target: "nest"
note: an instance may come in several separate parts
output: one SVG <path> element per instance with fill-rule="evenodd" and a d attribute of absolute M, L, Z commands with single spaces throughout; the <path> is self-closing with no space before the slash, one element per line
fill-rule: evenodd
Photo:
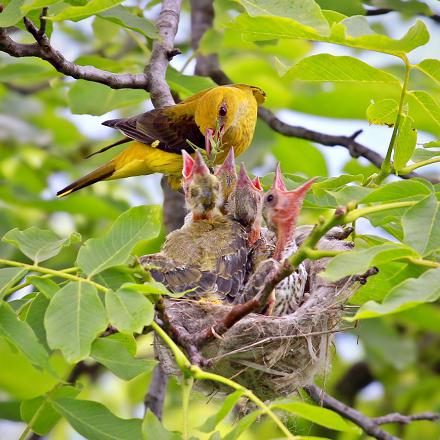
<path fill-rule="evenodd" d="M 329 363 L 330 347 L 334 333 L 342 329 L 341 322 L 344 304 L 354 291 L 357 284 L 355 278 L 342 279 L 334 283 L 329 282 L 318 275 L 325 268 L 329 258 L 316 261 L 305 261 L 306 269 L 308 273 L 308 293 L 307 298 L 294 313 L 280 317 L 268 316 L 254 313 L 246 316 L 230 328 L 223 336 L 210 341 L 201 348 L 202 355 L 211 361 L 210 371 L 232 379 L 251 390 L 262 399 L 269 400 L 290 394 L 298 388 L 312 383 L 315 377 L 325 372 Z M 233 306 L 183 299 L 177 300 L 165 299 L 165 309 L 167 318 L 172 324 L 182 328 L 191 335 L 213 325 L 227 314 Z M 350 250 L 354 244 L 340 238 L 346 237 L 341 228 L 333 228 L 318 244 L 319 249 Z M 159 338 L 155 338 L 155 348 L 157 356 L 165 373 L 175 375 L 179 373 L 170 350 Z M 297 233 L 297 242 L 301 243 L 310 231 L 311 227 L 301 227 Z M 203 383 L 204 389 L 208 385 L 210 391 L 231 391 L 222 388 L 218 383 Z"/>

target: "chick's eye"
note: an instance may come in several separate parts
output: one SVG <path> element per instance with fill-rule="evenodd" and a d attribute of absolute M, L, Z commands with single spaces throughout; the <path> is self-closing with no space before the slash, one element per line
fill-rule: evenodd
<path fill-rule="evenodd" d="M 219 116 L 223 117 L 226 116 L 227 112 L 227 109 L 226 104 L 223 103 L 220 107 L 219 110 Z"/>
<path fill-rule="evenodd" d="M 266 201 L 267 199 L 267 202 L 271 203 L 274 199 L 274 197 L 271 193 L 269 196 L 268 194 Z"/>

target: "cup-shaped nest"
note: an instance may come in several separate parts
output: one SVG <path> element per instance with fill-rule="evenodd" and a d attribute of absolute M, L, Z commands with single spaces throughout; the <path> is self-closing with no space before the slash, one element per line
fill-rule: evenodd
<path fill-rule="evenodd" d="M 250 389 L 262 399 L 269 400 L 290 394 L 299 387 L 311 384 L 316 376 L 321 374 L 326 370 L 330 356 L 330 347 L 334 333 L 342 329 L 341 320 L 343 313 L 343 305 L 355 290 L 358 284 L 354 277 L 344 279 L 331 283 L 318 275 L 324 270 L 329 260 L 325 258 L 318 260 L 305 262 L 308 278 L 308 288 L 307 299 L 291 314 L 279 317 L 252 313 L 240 320 L 221 336 L 210 341 L 201 348 L 201 354 L 210 361 L 209 371 L 228 377 Z M 168 299 L 164 300 L 164 313 L 168 322 L 191 335 L 196 335 L 202 330 L 210 327 L 226 316 L 233 306 L 192 300 L 183 298 L 179 300 Z M 352 249 L 353 243 L 340 238 L 346 237 L 341 228 L 333 228 L 318 244 L 318 249 L 341 250 Z M 165 372 L 174 375 L 179 373 L 170 350 L 157 336 L 155 342 L 156 354 Z M 204 389 L 211 391 L 230 391 L 216 383 L 210 382 L 202 384 Z M 310 231 L 311 227 L 302 227 L 297 234 L 297 242 L 301 243 Z"/>

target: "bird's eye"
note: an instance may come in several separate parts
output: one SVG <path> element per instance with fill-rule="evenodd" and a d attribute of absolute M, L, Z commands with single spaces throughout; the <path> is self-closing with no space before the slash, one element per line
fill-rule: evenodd
<path fill-rule="evenodd" d="M 274 199 L 274 195 L 270 194 L 267 196 L 267 202 L 271 203 Z"/>
<path fill-rule="evenodd" d="M 224 103 L 220 106 L 219 111 L 219 116 L 223 117 L 226 116 L 227 112 L 227 107 L 225 103 Z"/>

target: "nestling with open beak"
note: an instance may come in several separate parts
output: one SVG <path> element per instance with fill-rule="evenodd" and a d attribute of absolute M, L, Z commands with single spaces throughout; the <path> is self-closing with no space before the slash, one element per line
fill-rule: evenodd
<path fill-rule="evenodd" d="M 160 253 L 141 257 L 141 265 L 150 272 L 155 280 L 161 282 L 171 291 L 177 293 L 193 289 L 187 296 L 194 299 L 203 299 L 213 301 L 232 301 L 241 288 L 244 281 L 248 251 L 246 230 L 240 223 L 220 214 L 219 208 L 222 202 L 220 191 L 220 184 L 216 176 L 211 173 L 198 152 L 193 162 L 190 156 L 184 156 L 183 185 L 186 202 L 192 215 L 181 229 L 174 231 L 168 235 Z"/>
<path fill-rule="evenodd" d="M 251 247 L 260 237 L 263 193 L 263 189 L 257 176 L 252 181 L 248 175 L 244 164 L 241 163 L 235 191 L 232 193 L 228 203 L 228 210 L 231 216 L 243 225 L 249 233 L 248 244 Z"/>
<path fill-rule="evenodd" d="M 211 220 L 216 216 L 221 214 L 219 208 L 223 205 L 223 200 L 220 188 L 220 183 L 217 177 L 211 174 L 209 169 L 205 163 L 200 152 L 196 151 L 194 160 L 184 149 L 182 153 L 183 158 L 182 183 L 187 209 L 191 212 L 193 221 L 206 220 Z"/>
<path fill-rule="evenodd" d="M 310 180 L 295 190 L 287 191 L 286 187 L 281 174 L 279 163 L 276 170 L 274 182 L 272 188 L 265 194 L 263 202 L 263 215 L 269 229 L 273 231 L 276 235 L 276 244 L 273 256 L 275 260 L 280 261 L 294 253 L 297 248 L 294 238 L 296 225 L 304 199 L 315 179 Z M 302 264 L 298 266 L 295 272 L 281 282 L 277 287 L 269 300 L 268 309 L 268 313 L 278 316 L 291 313 L 299 306 L 302 299 L 307 278 L 307 272 Z"/>

